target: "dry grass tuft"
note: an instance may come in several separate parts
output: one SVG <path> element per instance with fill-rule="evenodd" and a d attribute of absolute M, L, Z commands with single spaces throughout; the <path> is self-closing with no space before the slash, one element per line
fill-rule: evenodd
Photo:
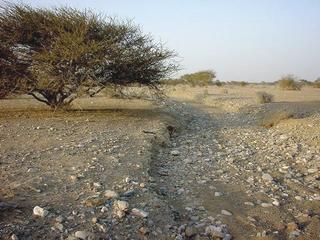
<path fill-rule="evenodd" d="M 301 85 L 297 82 L 297 78 L 292 75 L 288 75 L 283 77 L 278 81 L 278 86 L 283 90 L 301 90 Z"/>
<path fill-rule="evenodd" d="M 257 91 L 256 96 L 258 103 L 262 104 L 269 103 L 273 102 L 274 98 L 275 97 L 271 94 L 264 92 L 258 92 Z"/>

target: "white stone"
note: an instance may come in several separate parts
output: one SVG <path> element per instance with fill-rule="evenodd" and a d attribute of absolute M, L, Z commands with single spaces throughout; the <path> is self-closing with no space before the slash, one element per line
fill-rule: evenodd
<path fill-rule="evenodd" d="M 172 150 L 171 153 L 171 155 L 176 156 L 180 155 L 180 152 L 177 150 Z"/>
<path fill-rule="evenodd" d="M 75 237 L 76 237 L 83 240 L 91 240 L 95 239 L 95 235 L 93 233 L 86 231 L 78 231 L 75 233 Z"/>
<path fill-rule="evenodd" d="M 46 214 L 50 213 L 46 210 L 38 206 L 36 206 L 35 208 L 34 206 L 33 213 L 35 216 L 44 217 L 48 215 Z"/>
<path fill-rule="evenodd" d="M 148 217 L 149 214 L 146 212 L 140 209 L 134 208 L 131 210 L 131 213 L 132 215 L 144 218 Z"/>
<path fill-rule="evenodd" d="M 281 205 L 280 204 L 278 200 L 274 200 L 272 203 L 273 205 L 277 206 Z"/>
<path fill-rule="evenodd" d="M 114 202 L 114 207 L 119 210 L 123 211 L 127 211 L 129 207 L 129 203 L 125 201 L 121 201 L 119 200 Z"/>
<path fill-rule="evenodd" d="M 269 203 L 261 203 L 261 206 L 265 208 L 272 207 L 273 205 Z"/>
<path fill-rule="evenodd" d="M 221 192 L 215 192 L 215 197 L 219 197 L 223 195 Z"/>
<path fill-rule="evenodd" d="M 233 214 L 230 212 L 226 210 L 221 210 L 221 214 L 228 216 L 232 216 Z"/>
<path fill-rule="evenodd" d="M 110 190 L 106 190 L 104 195 L 109 201 L 109 199 L 118 198 L 118 196 L 119 196 L 117 192 Z"/>

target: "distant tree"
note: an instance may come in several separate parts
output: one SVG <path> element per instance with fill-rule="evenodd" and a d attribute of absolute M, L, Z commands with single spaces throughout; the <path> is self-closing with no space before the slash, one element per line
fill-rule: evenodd
<path fill-rule="evenodd" d="M 189 74 L 184 74 L 186 75 L 181 76 L 181 79 L 192 86 L 207 86 L 211 84 L 213 84 L 213 79 L 216 78 L 216 74 L 214 71 L 208 70 L 206 71 L 201 71 Z"/>
<path fill-rule="evenodd" d="M 138 27 L 129 22 L 119 21 L 109 18 L 103 18 L 91 12 L 83 12 L 69 8 L 61 8 L 53 10 L 34 8 L 22 5 L 9 4 L 1 8 L 0 15 L 0 37 L 1 51 L 5 53 L 0 55 L 0 86 L 5 86 L 6 92 L 26 93 L 53 108 L 68 106 L 74 99 L 83 94 L 93 95 L 109 85 L 118 85 L 123 86 L 134 83 L 144 84 L 152 87 L 161 79 L 166 77 L 178 68 L 173 59 L 176 53 L 163 47 L 161 43 L 154 42 L 150 36 L 144 35 Z"/>

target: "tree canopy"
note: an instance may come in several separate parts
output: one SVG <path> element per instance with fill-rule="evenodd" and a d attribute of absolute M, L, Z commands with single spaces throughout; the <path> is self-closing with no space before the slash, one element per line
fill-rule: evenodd
<path fill-rule="evenodd" d="M 174 51 L 168 50 L 160 43 L 155 42 L 149 35 L 143 34 L 140 28 L 129 21 L 124 21 L 100 16 L 89 11 L 81 11 L 70 8 L 47 9 L 33 8 L 24 5 L 8 4 L 0 9 L 0 96 L 11 92 L 28 94 L 54 108 L 62 107 L 69 104 L 77 97 L 82 94 L 92 95 L 109 85 L 115 84 L 120 86 L 136 83 L 152 86 L 161 79 L 168 76 L 178 68 L 174 59 L 175 55 Z"/>

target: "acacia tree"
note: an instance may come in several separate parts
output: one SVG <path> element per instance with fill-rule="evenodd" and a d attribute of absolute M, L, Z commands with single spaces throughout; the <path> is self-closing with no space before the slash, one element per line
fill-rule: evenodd
<path fill-rule="evenodd" d="M 91 12 L 83 12 L 68 8 L 61 8 L 52 10 L 44 9 L 34 9 L 28 6 L 16 5 L 8 5 L 0 10 L 0 34 L 1 44 L 6 54 L 0 54 L 0 63 L 7 66 L 0 71 L 1 84 L 11 92 L 26 93 L 54 108 L 58 108 L 68 105 L 77 97 L 82 94 L 87 94 L 91 96 L 110 84 L 123 86 L 128 84 L 137 83 L 152 86 L 162 78 L 167 76 L 178 68 L 174 61 L 175 53 L 164 48 L 161 43 L 155 43 L 150 36 L 144 35 L 138 27 L 127 21 L 118 21 L 114 19 L 101 17 Z M 6 83 L 8 79 L 13 79 L 10 84 Z"/>

